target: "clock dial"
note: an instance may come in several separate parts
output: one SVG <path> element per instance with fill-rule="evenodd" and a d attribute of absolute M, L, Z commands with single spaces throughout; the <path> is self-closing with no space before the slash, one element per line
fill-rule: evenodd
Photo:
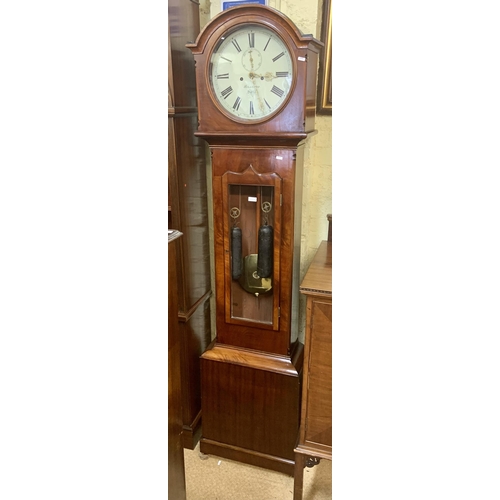
<path fill-rule="evenodd" d="M 209 75 L 213 97 L 231 117 L 243 120 L 263 120 L 276 113 L 286 102 L 293 84 L 294 70 L 291 54 L 283 40 L 273 31 L 260 25 L 245 25 L 221 37 L 210 58 Z"/>

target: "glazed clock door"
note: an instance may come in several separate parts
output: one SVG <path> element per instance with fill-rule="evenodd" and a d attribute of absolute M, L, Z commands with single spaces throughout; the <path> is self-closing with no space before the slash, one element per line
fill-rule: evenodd
<path fill-rule="evenodd" d="M 281 217 L 280 204 L 282 197 L 282 179 L 276 173 L 262 174 L 256 173 L 251 165 L 244 173 L 227 172 L 222 177 L 223 208 L 224 218 L 224 249 L 226 257 L 224 267 L 226 297 L 225 298 L 225 321 L 230 324 L 257 327 L 261 329 L 279 330 L 279 317 L 280 309 L 279 284 Z"/>

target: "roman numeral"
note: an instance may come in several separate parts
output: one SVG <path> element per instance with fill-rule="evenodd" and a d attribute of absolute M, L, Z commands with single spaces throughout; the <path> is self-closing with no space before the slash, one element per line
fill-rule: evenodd
<path fill-rule="evenodd" d="M 237 41 L 238 40 L 233 39 L 232 42 L 232 43 L 238 52 L 241 52 L 241 49 Z"/>
<path fill-rule="evenodd" d="M 277 55 L 277 56 L 272 59 L 273 61 L 274 62 L 275 62 L 280 58 L 283 56 L 284 56 L 284 52 L 281 52 L 281 53 Z"/>
<path fill-rule="evenodd" d="M 250 101 L 250 115 L 254 115 L 254 108 L 253 103 L 254 102 Z"/>
<path fill-rule="evenodd" d="M 223 59 L 231 63 L 232 63 L 232 60 L 230 60 L 223 56 L 219 56 L 222 58 L 220 59 Z"/>
<path fill-rule="evenodd" d="M 276 77 L 287 77 L 289 76 L 289 72 L 285 72 L 287 71 L 283 72 L 276 72 Z"/>
<path fill-rule="evenodd" d="M 226 74 L 219 74 L 215 77 L 218 79 L 228 79 L 229 77 L 229 73 L 224 73 Z"/>
<path fill-rule="evenodd" d="M 267 51 L 266 50 L 271 39 L 271 38 L 270 36 L 263 50 L 263 51 Z"/>
<path fill-rule="evenodd" d="M 270 110 L 271 108 L 271 107 L 267 101 L 268 100 L 264 99 L 265 104 L 267 105 Z"/>
<path fill-rule="evenodd" d="M 284 91 L 279 88 L 275 86 L 272 87 L 271 92 L 275 94 L 276 95 L 281 98 L 284 94 Z"/>
<path fill-rule="evenodd" d="M 248 33 L 249 43 L 250 48 L 254 48 L 255 44 L 255 33 Z"/>
<path fill-rule="evenodd" d="M 229 88 L 224 89 L 221 93 L 225 100 L 233 91 L 233 90 L 231 86 L 227 87 Z"/>
<path fill-rule="evenodd" d="M 233 106 L 234 111 L 235 110 L 239 110 L 239 109 L 241 102 L 241 98 L 239 97 L 238 96 Z"/>

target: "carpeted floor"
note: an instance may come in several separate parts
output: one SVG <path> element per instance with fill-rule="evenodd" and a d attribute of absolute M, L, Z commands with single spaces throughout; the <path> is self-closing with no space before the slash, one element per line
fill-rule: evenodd
<path fill-rule="evenodd" d="M 184 450 L 186 478 L 187 500 L 293 500 L 293 478 L 284 474 L 240 463 L 214 456 L 200 454 L 199 445 L 193 450 Z M 332 476 L 331 461 L 322 460 L 316 467 L 304 469 L 304 489 L 303 500 L 332 500 Z"/>

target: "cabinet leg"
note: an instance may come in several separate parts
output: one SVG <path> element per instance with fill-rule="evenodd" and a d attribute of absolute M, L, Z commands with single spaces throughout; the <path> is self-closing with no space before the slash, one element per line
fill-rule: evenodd
<path fill-rule="evenodd" d="M 294 483 L 294 493 L 293 500 L 302 500 L 303 492 L 303 473 L 305 462 L 306 457 L 300 453 L 295 453 Z"/>

